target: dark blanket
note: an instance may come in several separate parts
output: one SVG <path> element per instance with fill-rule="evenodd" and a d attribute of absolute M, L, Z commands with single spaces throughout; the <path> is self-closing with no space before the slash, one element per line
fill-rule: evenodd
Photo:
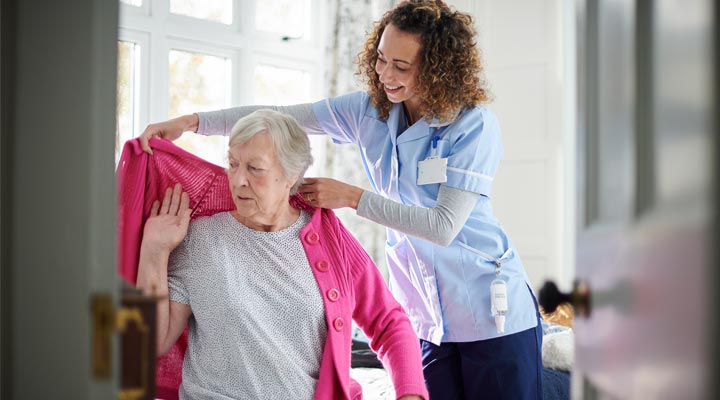
<path fill-rule="evenodd" d="M 383 366 L 378 359 L 376 354 L 370 349 L 367 343 L 353 339 L 352 341 L 351 354 L 351 368 L 383 368 Z"/>
<path fill-rule="evenodd" d="M 563 371 L 546 368 L 543 368 L 542 375 L 544 400 L 569 400 L 570 396 L 570 375 L 568 371 Z"/>

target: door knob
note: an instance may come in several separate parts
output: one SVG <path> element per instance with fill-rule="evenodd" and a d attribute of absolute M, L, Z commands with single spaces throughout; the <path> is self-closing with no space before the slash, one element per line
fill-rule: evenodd
<path fill-rule="evenodd" d="M 568 303 L 572 305 L 576 315 L 581 315 L 584 317 L 589 317 L 591 312 L 590 286 L 586 281 L 576 280 L 573 285 L 573 290 L 569 293 L 565 293 L 561 292 L 553 281 L 546 281 L 540 290 L 538 300 L 543 309 L 548 313 L 554 312 L 559 305 L 563 303 Z"/>

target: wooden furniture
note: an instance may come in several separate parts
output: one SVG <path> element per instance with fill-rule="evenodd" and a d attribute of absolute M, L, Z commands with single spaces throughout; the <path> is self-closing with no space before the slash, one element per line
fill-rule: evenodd
<path fill-rule="evenodd" d="M 121 363 L 120 388 L 117 399 L 124 400 L 153 400 L 155 395 L 156 328 L 156 311 L 157 297 L 144 295 L 137 289 L 124 283 L 121 293 L 121 308 L 116 311 L 115 321 L 118 334 L 120 338 L 120 357 Z"/>

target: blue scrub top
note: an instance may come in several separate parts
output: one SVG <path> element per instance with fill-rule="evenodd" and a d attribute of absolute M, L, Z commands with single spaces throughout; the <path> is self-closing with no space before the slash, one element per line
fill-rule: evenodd
<path fill-rule="evenodd" d="M 313 103 L 313 109 L 317 119 L 335 143 L 352 143 L 358 146 L 368 176 L 375 192 L 403 204 L 433 208 L 436 202 L 440 184 L 417 185 L 418 163 L 430 155 L 433 136 L 438 136 L 437 155 L 448 159 L 447 180 L 443 185 L 481 194 L 477 204 L 459 234 L 446 248 L 387 228 L 387 257 L 391 291 L 406 310 L 419 338 L 438 344 L 442 342 L 468 342 L 508 335 L 535 327 L 538 323 L 536 311 L 526 274 L 520 258 L 499 222 L 493 215 L 490 200 L 493 179 L 503 152 L 499 126 L 496 118 L 487 108 L 480 106 L 462 110 L 451 123 L 441 124 L 436 120 L 429 123 L 422 119 L 408 128 L 402 104 L 394 104 L 386 121 L 381 120 L 368 95 L 362 91 Z M 490 283 L 496 276 L 496 260 L 501 260 L 501 277 L 507 282 L 509 308 L 503 333 L 497 332 L 490 304 Z"/>

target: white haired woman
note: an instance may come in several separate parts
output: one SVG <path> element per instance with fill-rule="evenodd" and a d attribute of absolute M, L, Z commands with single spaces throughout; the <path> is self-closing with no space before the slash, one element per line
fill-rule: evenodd
<path fill-rule="evenodd" d="M 228 179 L 236 210 L 190 220 L 189 198 L 179 185 L 167 189 L 162 203 L 156 200 L 145 226 L 140 255 L 137 285 L 148 293 L 155 288 L 168 297 L 158 305 L 158 347 L 160 355 L 169 349 L 189 324 L 188 346 L 183 365 L 180 399 L 212 398 L 217 399 L 264 398 L 325 399 L 361 398 L 360 386 L 350 380 L 350 323 L 353 319 L 371 339 L 371 345 L 391 374 L 398 398 L 407 399 L 428 398 L 423 380 L 418 343 L 406 314 L 389 292 L 376 267 L 357 241 L 345 229 L 332 211 L 311 207 L 296 191 L 312 159 L 307 135 L 292 117 L 271 110 L 261 110 L 239 120 L 230 135 Z"/>

